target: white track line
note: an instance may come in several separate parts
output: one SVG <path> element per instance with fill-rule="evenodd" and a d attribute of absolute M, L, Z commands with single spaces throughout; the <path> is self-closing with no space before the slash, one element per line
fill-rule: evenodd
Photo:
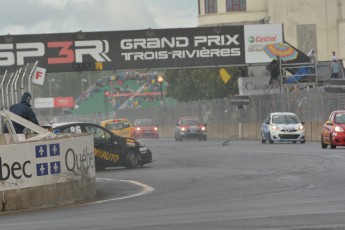
<path fill-rule="evenodd" d="M 136 181 L 130 180 L 121 180 L 105 178 L 96 178 L 96 182 L 99 181 L 109 181 L 124 182 L 134 184 L 139 186 L 142 187 L 142 191 L 138 193 L 131 195 L 117 198 L 104 200 L 97 201 L 89 203 L 90 204 L 98 204 L 113 201 L 126 199 L 135 197 L 143 195 L 150 192 L 154 191 L 154 188 L 151 187 L 147 185 Z"/>

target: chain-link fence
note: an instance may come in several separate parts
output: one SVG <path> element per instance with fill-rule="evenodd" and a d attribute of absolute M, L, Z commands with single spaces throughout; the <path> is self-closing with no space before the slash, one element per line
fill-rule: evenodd
<path fill-rule="evenodd" d="M 304 122 L 321 122 L 325 121 L 331 111 L 345 108 L 345 94 L 327 94 L 320 88 L 313 88 L 300 90 L 296 89 L 279 94 L 269 95 L 260 95 L 250 96 L 248 105 L 239 106 L 232 103 L 234 97 L 220 99 L 196 101 L 184 103 L 180 103 L 173 105 L 162 105 L 155 108 L 147 108 L 127 109 L 112 111 L 107 114 L 100 114 L 89 116 L 76 116 L 70 115 L 57 117 L 58 122 L 64 121 L 77 120 L 97 123 L 103 119 L 124 117 L 132 121 L 139 118 L 149 118 L 153 119 L 160 125 L 175 125 L 180 116 L 198 116 L 206 123 L 211 124 L 234 123 L 261 123 L 270 112 L 277 112 L 286 111 L 296 113 Z"/>

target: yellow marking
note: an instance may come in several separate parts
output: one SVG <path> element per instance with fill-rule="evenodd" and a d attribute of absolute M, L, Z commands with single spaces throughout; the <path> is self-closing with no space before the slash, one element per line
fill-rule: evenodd
<path fill-rule="evenodd" d="M 96 62 L 95 67 L 96 70 L 103 70 L 103 63 L 101 62 Z"/>
<path fill-rule="evenodd" d="M 96 149 L 95 147 L 95 151 L 94 153 L 96 157 L 107 160 L 107 161 L 111 161 L 115 163 L 119 161 L 119 157 L 120 158 L 118 154 L 114 154 L 100 149 Z"/>

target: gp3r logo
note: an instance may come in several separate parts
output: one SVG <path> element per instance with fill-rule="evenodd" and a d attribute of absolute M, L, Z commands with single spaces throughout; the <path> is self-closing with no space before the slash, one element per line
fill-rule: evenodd
<path fill-rule="evenodd" d="M 106 55 L 109 51 L 109 42 L 106 40 L 87 40 L 85 41 L 69 41 L 47 42 L 46 47 L 43 42 L 21 43 L 0 44 L 0 66 L 24 65 L 26 58 L 43 57 L 46 53 L 46 49 L 58 49 L 58 55 L 54 57 L 47 57 L 47 64 L 61 64 L 82 63 L 85 56 L 90 56 L 97 62 L 109 62 L 112 60 Z"/>

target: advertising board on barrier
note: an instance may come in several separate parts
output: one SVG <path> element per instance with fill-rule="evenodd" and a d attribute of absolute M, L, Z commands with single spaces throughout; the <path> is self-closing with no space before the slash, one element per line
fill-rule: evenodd
<path fill-rule="evenodd" d="M 280 93 L 281 91 L 281 86 L 278 84 L 270 85 L 269 82 L 270 80 L 270 76 L 264 76 L 260 77 L 246 77 L 238 78 L 239 95 L 260 95 L 273 94 Z"/>
<path fill-rule="evenodd" d="M 260 24 L 256 25 L 241 25 L 169 29 L 155 29 L 124 31 L 92 32 L 84 32 L 53 34 L 11 35 L 10 41 L 4 36 L 0 36 L 0 69 L 15 70 L 27 63 L 38 61 L 41 67 L 45 68 L 47 72 L 65 72 L 78 71 L 150 68 L 197 67 L 240 65 L 270 61 L 263 51 L 264 44 L 280 42 L 283 38 L 282 24 Z"/>
<path fill-rule="evenodd" d="M 56 97 L 54 98 L 35 98 L 34 101 L 34 108 L 73 108 L 75 104 L 74 102 L 74 98 L 72 97 Z"/>
<path fill-rule="evenodd" d="M 324 89 L 326 93 L 345 93 L 345 80 L 341 79 L 331 79 L 324 82 Z"/>
<path fill-rule="evenodd" d="M 45 141 L 27 142 L 5 145 L 0 145 L 0 191 L 47 185 L 76 180 L 80 180 L 82 175 L 91 178 L 95 177 L 95 170 L 94 147 L 92 135 L 84 135 Z"/>

